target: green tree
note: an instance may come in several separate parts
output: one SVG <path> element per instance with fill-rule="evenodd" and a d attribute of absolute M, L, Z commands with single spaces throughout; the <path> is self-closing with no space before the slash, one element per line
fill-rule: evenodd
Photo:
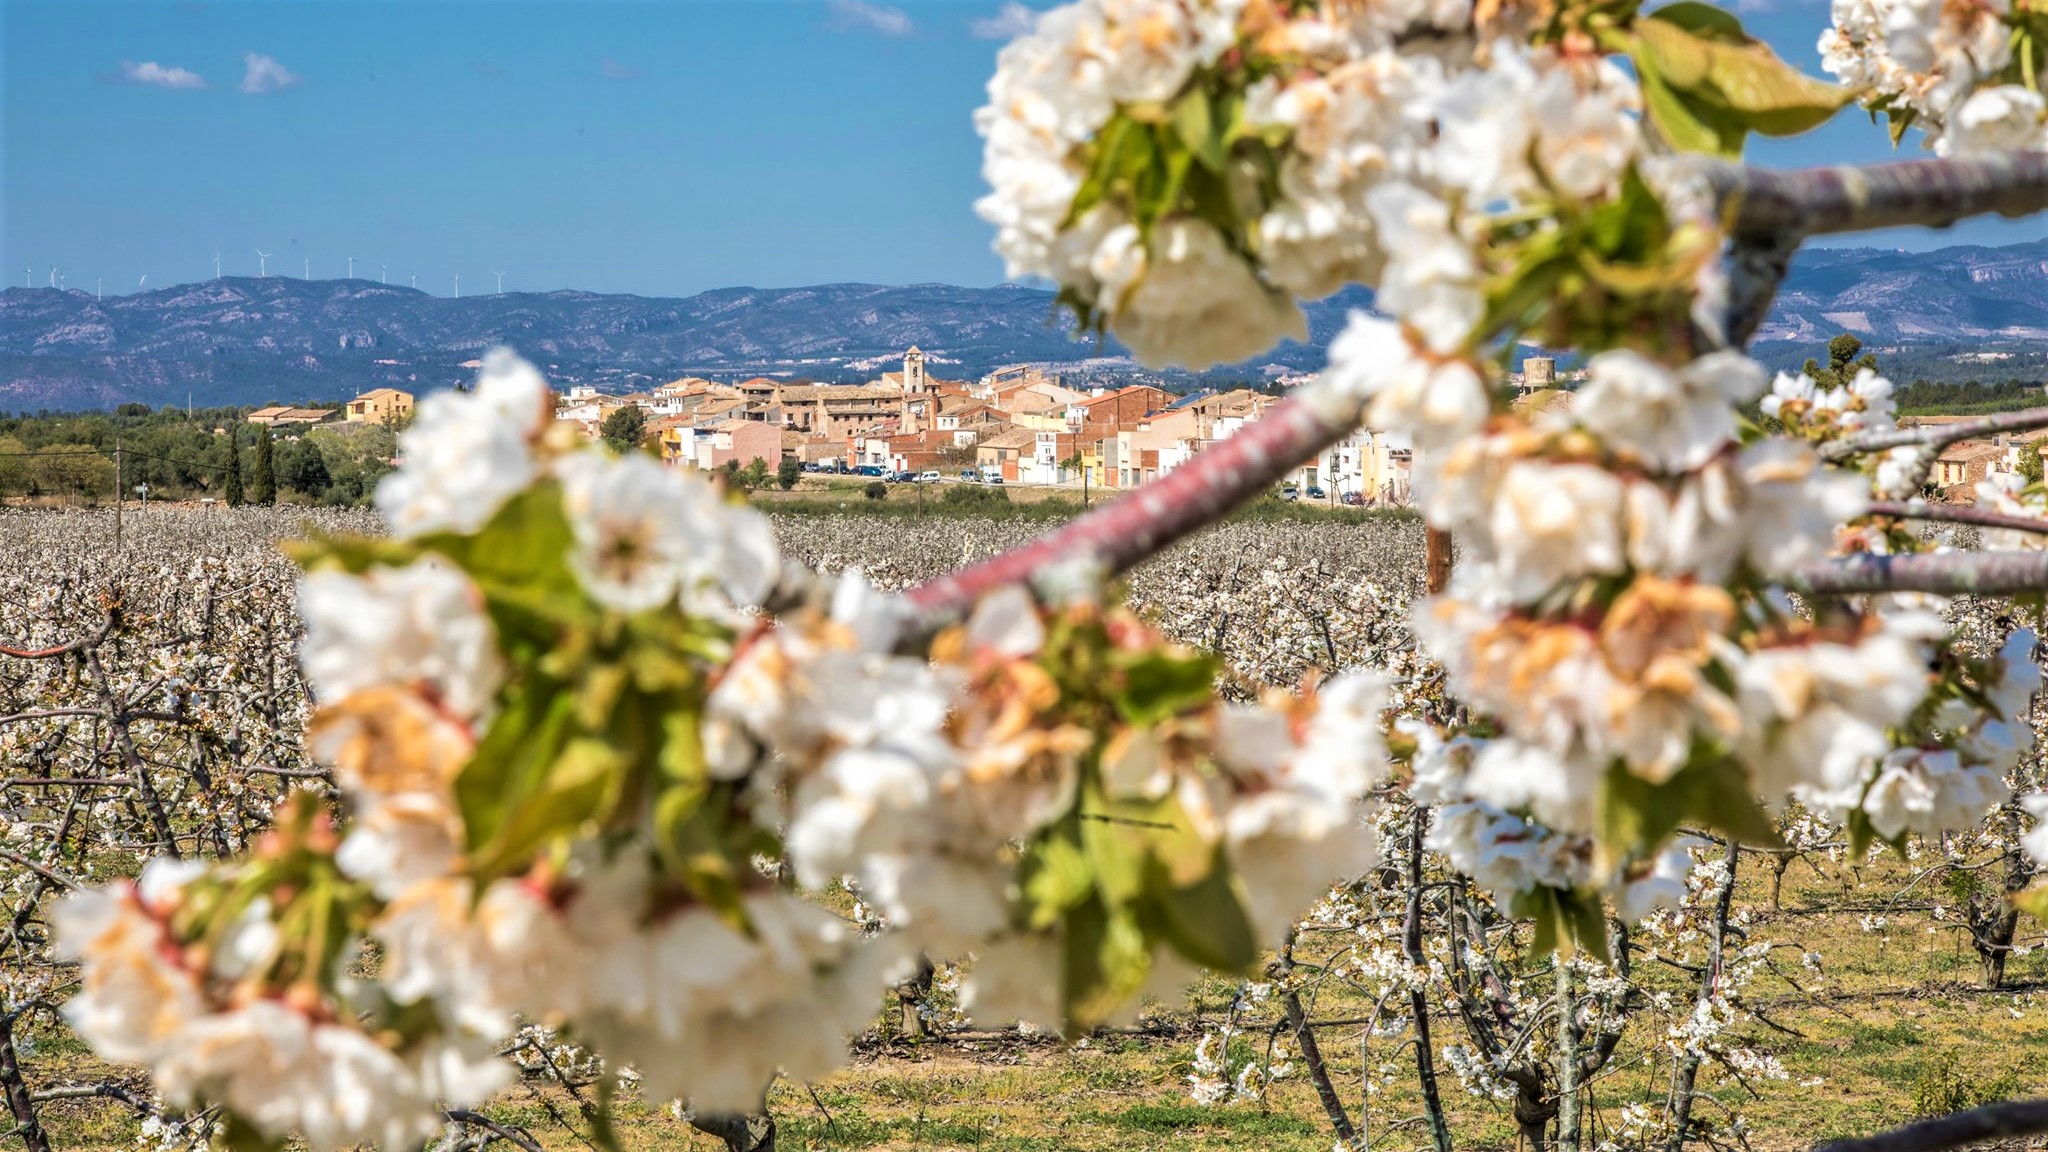
<path fill-rule="evenodd" d="M 2044 475 L 2044 461 L 2040 450 L 2042 446 L 2040 441 L 2022 443 L 2018 448 L 2019 464 L 2019 472 L 2030 484 L 2035 485 L 2042 483 Z"/>
<path fill-rule="evenodd" d="M 29 461 L 26 447 L 20 439 L 10 436 L 0 436 L 0 496 L 25 493 L 29 482 Z"/>
<path fill-rule="evenodd" d="M 1801 370 L 1820 386 L 1829 388 L 1845 386 L 1853 382 L 1859 372 L 1865 369 L 1877 372 L 1877 362 L 1874 354 L 1865 354 L 1859 360 L 1858 355 L 1863 346 L 1860 338 L 1848 333 L 1841 333 L 1830 339 L 1827 346 L 1829 361 L 1823 368 L 1815 358 L 1807 358 Z"/>
<path fill-rule="evenodd" d="M 766 486 L 769 476 L 769 468 L 763 457 L 755 456 L 739 474 L 739 482 L 746 491 L 753 491 Z"/>
<path fill-rule="evenodd" d="M 245 498 L 239 448 L 238 425 L 230 424 L 226 430 L 227 442 L 226 469 L 224 492 L 226 503 L 232 507 L 243 505 Z"/>
<path fill-rule="evenodd" d="M 278 452 L 278 479 L 281 484 L 310 498 L 319 499 L 325 496 L 333 482 L 324 457 L 318 446 L 309 437 L 285 442 Z"/>
<path fill-rule="evenodd" d="M 274 505 L 277 491 L 273 440 L 270 428 L 266 425 L 258 425 L 251 481 L 251 498 L 253 503 L 260 505 Z"/>
<path fill-rule="evenodd" d="M 605 418 L 600 427 L 600 436 L 614 451 L 623 454 L 637 450 L 645 434 L 646 428 L 646 412 L 636 405 L 629 405 L 618 409 Z"/>
<path fill-rule="evenodd" d="M 781 490 L 788 491 L 792 489 L 800 477 L 801 471 L 801 464 L 794 457 L 784 457 L 778 464 L 776 472 L 776 482 Z"/>
<path fill-rule="evenodd" d="M 93 502 L 111 493 L 115 480 L 115 469 L 111 460 L 83 444 L 57 444 L 39 450 L 31 461 L 36 492 L 78 496 Z"/>

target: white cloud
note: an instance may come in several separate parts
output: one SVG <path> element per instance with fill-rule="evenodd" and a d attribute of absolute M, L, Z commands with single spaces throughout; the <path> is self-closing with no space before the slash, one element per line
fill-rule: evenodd
<path fill-rule="evenodd" d="M 1035 27 L 1039 14 L 1036 10 L 1016 0 L 1007 0 L 994 16 L 971 21 L 970 33 L 977 38 L 995 40 L 1010 40 L 1031 32 Z"/>
<path fill-rule="evenodd" d="M 124 60 L 120 62 L 120 78 L 127 83 L 183 90 L 198 90 L 207 87 L 206 81 L 198 74 L 182 67 L 161 65 L 153 61 L 136 62 Z"/>
<path fill-rule="evenodd" d="M 292 72 L 271 56 L 254 52 L 244 52 L 246 71 L 240 86 L 241 92 L 253 94 L 266 94 L 294 86 L 302 82 L 302 76 Z"/>
<path fill-rule="evenodd" d="M 834 14 L 836 26 L 871 31 L 890 37 L 905 37 L 914 33 L 914 25 L 909 15 L 901 8 L 860 0 L 827 0 L 827 7 Z"/>

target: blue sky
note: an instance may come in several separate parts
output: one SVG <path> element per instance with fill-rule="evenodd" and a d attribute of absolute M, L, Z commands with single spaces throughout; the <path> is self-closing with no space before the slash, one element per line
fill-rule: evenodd
<path fill-rule="evenodd" d="M 437 293 L 489 291 L 501 269 L 508 289 L 582 288 L 674 296 L 730 285 L 782 286 L 835 281 L 997 283 L 1003 272 L 970 205 L 979 192 L 979 144 L 970 123 L 996 52 L 1001 0 L 885 4 L 856 0 L 502 2 L 498 0 L 218 0 L 212 3 L 0 0 L 0 282 L 20 285 L 25 264 L 40 286 L 55 264 L 70 287 L 122 291 L 208 277 L 216 249 L 228 274 L 253 274 L 261 246 L 272 274 L 339 276 L 351 254 L 359 277 L 389 276 Z M 1890 147 L 1853 109 L 1816 137 L 1759 146 L 1755 158 L 1779 165 L 1883 158 Z M 1803 68 L 1817 69 L 1812 43 L 1827 16 L 1817 0 L 1789 0 L 1744 18 Z M 1913 247 L 2036 239 L 2045 225 L 2033 220 L 1855 241 Z"/>

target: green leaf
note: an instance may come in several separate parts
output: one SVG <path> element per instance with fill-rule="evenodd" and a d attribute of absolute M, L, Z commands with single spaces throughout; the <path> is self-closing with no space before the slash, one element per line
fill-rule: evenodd
<path fill-rule="evenodd" d="M 1574 892 L 1560 895 L 1559 904 L 1575 944 L 1601 963 L 1611 963 L 1604 911 L 1598 896 Z"/>
<path fill-rule="evenodd" d="M 706 803 L 712 790 L 678 784 L 665 790 L 655 802 L 653 815 L 655 848 L 671 875 L 736 927 L 745 927 L 741 877 L 730 853 L 724 850 L 715 821 L 715 805 Z"/>
<path fill-rule="evenodd" d="M 1137 920 L 1129 909 L 1110 909 L 1099 900 L 1089 900 L 1070 912 L 1064 921 L 1062 999 L 1067 1023 L 1083 1031 L 1103 1022 L 1142 988 L 1151 968 L 1150 952 Z"/>
<path fill-rule="evenodd" d="M 570 835 L 605 815 L 620 785 L 624 762 L 606 741 L 588 737 L 571 740 L 549 767 L 539 789 L 507 807 L 503 822 L 471 860 L 472 873 L 485 878 L 521 872 L 540 849 L 558 837 Z"/>
<path fill-rule="evenodd" d="M 1853 98 L 1852 90 L 1805 75 L 1781 60 L 1767 45 L 1749 36 L 1735 18 L 1706 4 L 1686 0 L 1638 17 L 1633 24 L 1635 39 L 1631 54 L 1642 82 L 1646 109 L 1658 129 L 1675 148 L 1739 156 L 1744 136 L 1752 131 L 1774 136 L 1797 135 L 1823 123 Z"/>
<path fill-rule="evenodd" d="M 1119 653 L 1116 662 L 1123 674 L 1113 697 L 1120 716 L 1133 725 L 1151 725 L 1202 706 L 1213 697 L 1217 665 L 1213 658 L 1204 654 L 1151 647 L 1128 654 Z"/>
<path fill-rule="evenodd" d="M 1218 972 L 1241 973 L 1249 971 L 1261 956 L 1257 937 L 1227 861 L 1219 849 L 1209 872 L 1196 884 L 1176 888 L 1164 867 L 1156 863 L 1149 870 L 1150 909 L 1157 933 L 1189 961 Z"/>
<path fill-rule="evenodd" d="M 575 694 L 564 685 L 538 678 L 509 692 L 503 706 L 480 740 L 474 754 L 455 779 L 454 790 L 469 850 L 473 853 L 495 836 L 511 807 L 533 792 L 567 738 L 575 706 Z"/>
<path fill-rule="evenodd" d="M 2012 896 L 2012 901 L 2017 908 L 2043 922 L 2048 922 L 2048 881 L 2041 881 Z"/>
<path fill-rule="evenodd" d="M 1175 133 L 1191 154 L 1205 167 L 1218 174 L 1223 173 L 1228 160 L 1224 137 L 1207 93 L 1196 88 L 1183 96 L 1172 109 L 1171 120 Z"/>
<path fill-rule="evenodd" d="M 1091 787 L 1089 796 L 1084 799 L 1079 829 L 1081 841 L 1093 875 L 1094 887 L 1111 906 L 1119 907 L 1137 900 L 1145 890 L 1147 854 L 1141 839 L 1144 830 L 1120 823 Z"/>
<path fill-rule="evenodd" d="M 1663 783 L 1653 783 L 1629 771 L 1619 759 L 1610 767 L 1602 789 L 1600 839 L 1605 850 L 1619 857 L 1643 858 L 1653 854 L 1677 828 L 1693 821 L 1752 845 L 1776 846 L 1779 842 L 1776 826 L 1748 790 L 1748 774 L 1715 748 L 1696 747 L 1690 760 Z"/>
<path fill-rule="evenodd" d="M 1050 830 L 1029 847 L 1020 866 L 1020 887 L 1028 915 L 1027 921 L 1033 928 L 1042 929 L 1057 923 L 1068 910 L 1089 899 L 1094 891 L 1095 878 L 1092 864 L 1081 844 L 1077 819 L 1070 817 Z"/>
<path fill-rule="evenodd" d="M 522 599 L 550 594 L 567 594 L 580 602 L 581 590 L 565 563 L 574 545 L 574 534 L 561 505 L 560 485 L 544 480 L 510 498 L 474 537 L 447 533 L 424 537 L 419 543 L 452 559 L 493 595 L 523 593 Z"/>

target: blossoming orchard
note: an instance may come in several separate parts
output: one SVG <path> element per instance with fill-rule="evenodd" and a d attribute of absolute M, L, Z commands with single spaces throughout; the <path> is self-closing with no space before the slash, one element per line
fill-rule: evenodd
<path fill-rule="evenodd" d="M 1950 851 L 1987 843 L 2017 883 L 1972 911 L 1972 941 L 2001 971 L 2046 842 L 2034 759 L 2035 615 L 2048 588 L 2048 492 L 2013 476 L 1987 483 L 1975 510 L 1917 503 L 1938 450 L 1976 426 L 1896 427 L 1888 381 L 1870 371 L 1839 387 L 1766 371 L 1743 351 L 1796 247 L 1808 235 L 2048 210 L 2048 12 L 2034 0 L 1838 0 L 1818 48 L 1834 83 L 1801 73 L 1707 3 L 1295 0 L 1079 0 L 1002 50 L 982 113 L 988 219 L 1012 275 L 1050 278 L 1086 327 L 1112 332 L 1148 364 L 1208 367 L 1307 335 L 1298 302 L 1364 283 L 1377 297 L 1331 344 L 1327 368 L 1265 419 L 1121 501 L 952 573 L 823 575 L 763 515 L 704 478 L 566 434 L 541 374 L 507 350 L 488 356 L 473 389 L 423 400 L 369 524 L 342 523 L 291 544 L 297 598 L 258 571 L 166 573 L 206 609 L 106 600 L 0 637 L 15 685 L 0 732 L 10 763 L 45 762 L 34 839 L 8 842 L 21 903 L 9 944 L 55 960 L 9 986 L 9 1017 L 56 1010 L 104 1060 L 147 1067 L 154 1093 L 129 1099 L 162 1145 L 414 1149 L 459 1128 L 540 1147 L 477 1110 L 537 1067 L 577 1089 L 572 1128 L 614 1148 L 619 1100 L 666 1101 L 735 1148 L 761 1147 L 770 1085 L 827 1077 L 889 998 L 949 989 L 978 1028 L 1026 1023 L 1078 1043 L 1210 973 L 1243 981 L 1229 1016 L 1190 1042 L 1190 1095 L 1221 1108 L 1291 1074 L 1311 1078 L 1338 1147 L 1364 1149 L 1394 1056 L 1366 1067 L 1363 1097 L 1331 1077 L 1304 999 L 1300 940 L 1336 930 L 1356 940 L 1337 969 L 1378 998 L 1369 1026 L 1421 1086 L 1420 1143 L 1455 1147 L 1438 1080 L 1506 1105 L 1532 1148 L 1593 1143 L 1580 1108 L 1632 1017 L 1663 1013 L 1671 1088 L 1603 1138 L 1615 1148 L 1740 1143 L 1742 1123 L 1695 1108 L 1703 1067 L 1782 1078 L 1774 1059 L 1728 1040 L 1746 985 L 1782 949 L 1750 941 L 1730 901 L 1739 862 Z M 1413 437 L 1417 500 L 1449 576 L 1390 607 L 1378 586 L 1317 614 L 1322 673 L 1252 670 L 1121 573 L 1228 511 L 1363 422 Z M 1748 134 L 1799 135 L 1859 102 L 1931 156 L 1862 169 L 1763 172 L 1737 160 Z M 1584 354 L 1587 381 L 1564 412 L 1513 406 L 1504 363 L 1522 341 Z M 1994 1103 L 1883 1138 L 1903 1150 L 2048 1129 L 2048 1105 Z M 1697 998 L 1646 998 L 1631 973 L 1647 939 L 1697 959 Z M 154 858 L 110 883 L 61 855 L 92 826 Z M 31 1152 L 50 1147 L 12 1040 L 0 1027 L 0 1084 Z M 261 617 L 258 654 L 222 665 L 210 637 Z M 1244 1019 L 1264 1013 L 1280 1043 L 1248 1060 Z M 1922 528 L 1935 515 L 1981 529 L 1982 549 Z M 213 595 L 270 587 L 261 614 Z M 2003 430 L 2048 425 L 2048 412 L 1990 418 Z M 84 597 L 92 575 L 44 596 Z"/>

